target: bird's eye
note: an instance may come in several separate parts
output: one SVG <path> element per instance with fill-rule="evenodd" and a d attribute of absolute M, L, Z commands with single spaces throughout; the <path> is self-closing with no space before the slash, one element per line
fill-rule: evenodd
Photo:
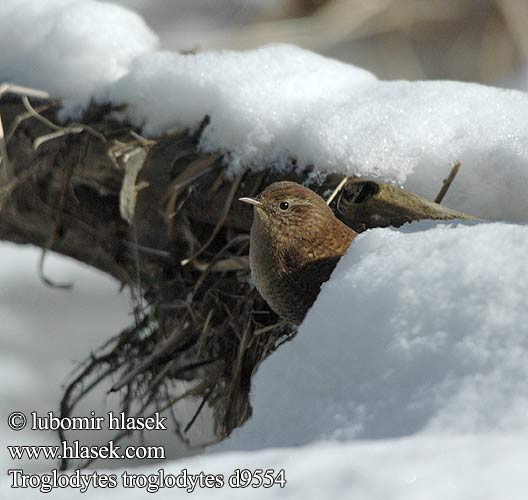
<path fill-rule="evenodd" d="M 284 201 L 280 203 L 279 208 L 282 210 L 287 210 L 289 207 L 289 203 L 285 201 Z"/>

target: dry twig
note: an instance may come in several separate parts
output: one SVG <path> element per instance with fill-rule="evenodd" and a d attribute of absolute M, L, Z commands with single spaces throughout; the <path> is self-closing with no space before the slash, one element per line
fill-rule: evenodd
<path fill-rule="evenodd" d="M 337 186 L 326 201 L 327 205 L 330 205 L 335 198 L 339 193 L 348 181 L 350 177 L 349 176 L 345 176 Z"/>
<path fill-rule="evenodd" d="M 461 164 L 458 160 L 453 166 L 448 176 L 444 181 L 441 189 L 436 197 L 434 201 L 435 203 L 440 204 L 448 191 L 458 172 L 461 166 Z"/>

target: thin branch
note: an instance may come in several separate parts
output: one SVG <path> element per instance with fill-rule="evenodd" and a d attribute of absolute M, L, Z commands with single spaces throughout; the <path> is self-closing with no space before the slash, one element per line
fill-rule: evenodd
<path fill-rule="evenodd" d="M 17 85 L 8 82 L 0 84 L 0 97 L 6 93 L 11 93 L 22 96 L 28 96 L 40 99 L 46 100 L 51 98 L 50 94 L 44 91 L 18 85 Z"/>
<path fill-rule="evenodd" d="M 5 83 L 0 84 L 0 100 L 5 93 L 13 93 L 22 96 L 23 100 L 27 100 L 27 96 L 32 96 L 41 99 L 50 99 L 50 95 L 46 92 L 5 82 Z M 8 184 L 14 176 L 13 167 L 10 162 L 7 154 L 6 141 L 1 116 L 0 114 L 0 168 L 3 164 L 3 175 L 2 173 L 3 181 L 0 185 Z M 10 137 L 10 134 L 7 139 Z"/>
<path fill-rule="evenodd" d="M 222 228 L 227 217 L 236 193 L 239 187 L 245 172 L 241 172 L 235 179 L 227 196 L 225 201 L 223 210 L 221 215 L 216 225 L 208 239 L 206 243 L 192 255 L 188 258 L 181 261 L 181 265 L 184 266 L 192 261 L 208 248 L 220 230 Z"/>
<path fill-rule="evenodd" d="M 34 117 L 32 112 L 26 111 L 28 112 L 17 115 L 13 121 L 6 135 L 6 143 L 8 143 L 22 122 Z M 33 109 L 39 114 L 49 109 L 53 105 L 49 104 L 45 104 Z"/>
<path fill-rule="evenodd" d="M 330 205 L 335 198 L 343 188 L 348 181 L 350 177 L 349 176 L 345 176 L 337 186 L 326 201 L 327 205 Z"/>
<path fill-rule="evenodd" d="M 35 140 L 33 146 L 35 150 L 45 142 L 69 134 L 76 134 L 86 132 L 99 139 L 103 143 L 107 142 L 106 138 L 100 133 L 90 126 L 83 124 L 73 123 L 65 127 L 57 125 L 39 113 L 31 104 L 27 96 L 25 94 L 22 98 L 22 102 L 27 111 L 31 116 L 44 124 L 53 130 L 54 132 L 40 137 Z"/>
<path fill-rule="evenodd" d="M 212 387 L 209 387 L 206 393 L 203 397 L 201 402 L 197 410 L 192 418 L 189 422 L 184 429 L 184 433 L 187 433 L 195 422 L 197 418 L 203 409 L 207 401 L 213 392 L 215 386 L 210 386 Z"/>
<path fill-rule="evenodd" d="M 5 140 L 2 119 L 0 113 L 0 173 L 2 174 L 2 178 L 0 180 L 0 186 L 4 186 L 9 184 L 14 175 L 13 168 L 9 159 L 7 152 L 6 142 Z"/>
<path fill-rule="evenodd" d="M 458 172 L 461 166 L 461 162 L 457 161 L 452 168 L 448 176 L 444 181 L 441 189 L 436 197 L 434 201 L 435 203 L 440 204 L 448 191 Z"/>

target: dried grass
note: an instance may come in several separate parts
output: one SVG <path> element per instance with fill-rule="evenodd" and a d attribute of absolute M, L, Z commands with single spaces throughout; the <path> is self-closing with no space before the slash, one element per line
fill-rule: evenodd
<path fill-rule="evenodd" d="M 120 124 L 118 132 L 78 123 L 61 127 L 39 113 L 49 110 L 47 102 L 35 108 L 24 94 L 24 112 L 13 122 L 11 138 L 22 121 L 33 119 L 53 131 L 43 135 L 46 141 L 64 141 L 58 171 L 62 173 L 60 194 L 55 212 L 55 217 L 42 258 L 41 275 L 46 284 L 59 287 L 43 274 L 44 252 L 53 249 L 65 216 L 66 195 L 71 193 L 70 180 L 81 162 L 83 151 L 78 136 L 84 134 L 104 149 L 102 155 L 109 159 L 106 168 L 119 170 L 122 178 L 121 197 L 121 214 L 131 230 L 132 238 L 123 242 L 132 256 L 133 267 L 122 281 L 130 285 L 134 302 L 134 323 L 90 354 L 71 376 L 60 404 L 60 418 L 71 416 L 80 402 L 102 384 L 121 395 L 121 411 L 134 416 L 148 415 L 155 411 L 168 411 L 175 436 L 190 447 L 189 432 L 206 406 L 211 407 L 218 441 L 224 438 L 251 416 L 249 393 L 252 377 L 263 360 L 296 334 L 295 328 L 277 317 L 248 283 L 248 255 L 249 239 L 247 232 L 226 223 L 236 193 L 244 178 L 242 173 L 224 190 L 219 189 L 225 178 L 221 152 L 199 160 L 184 149 L 175 155 L 188 163 L 164 188 L 165 192 L 155 201 L 161 204 L 157 208 L 170 245 L 159 248 L 145 245 L 137 238 L 137 220 L 136 194 L 143 182 L 136 183 L 148 150 L 157 143 L 143 138 L 129 126 Z M 222 193 L 218 219 L 213 223 L 190 223 L 184 212 L 190 201 L 212 193 Z M 199 400 L 194 416 L 186 421 L 174 410 L 176 403 L 185 399 Z M 8 196 L 33 175 L 39 163 L 6 184 Z M 329 203 L 342 192 L 349 179 L 336 179 Z M 156 259 L 156 272 L 144 264 L 147 257 Z M 178 381 L 191 382 L 191 387 L 178 393 Z M 113 437 L 116 443 L 128 434 L 122 432 Z M 262 181 L 261 174 L 256 174 L 255 190 Z M 64 459 L 60 467 L 65 470 L 70 464 Z M 190 143 L 198 143 L 198 135 Z M 61 431 L 61 441 L 67 438 Z M 205 176 L 211 181 L 202 183 Z M 76 466 L 87 467 L 88 462 Z"/>

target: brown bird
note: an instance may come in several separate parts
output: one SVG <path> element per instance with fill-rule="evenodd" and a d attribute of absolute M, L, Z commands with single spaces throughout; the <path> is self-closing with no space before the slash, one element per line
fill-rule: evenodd
<path fill-rule="evenodd" d="M 259 292 L 273 310 L 283 318 L 297 324 L 301 323 L 318 294 L 322 283 L 328 280 L 337 263 L 357 234 L 338 219 L 322 197 L 297 183 L 284 181 L 271 184 L 255 198 L 240 198 L 240 201 L 254 206 L 254 217 L 250 238 L 250 265 L 253 279 Z"/>

